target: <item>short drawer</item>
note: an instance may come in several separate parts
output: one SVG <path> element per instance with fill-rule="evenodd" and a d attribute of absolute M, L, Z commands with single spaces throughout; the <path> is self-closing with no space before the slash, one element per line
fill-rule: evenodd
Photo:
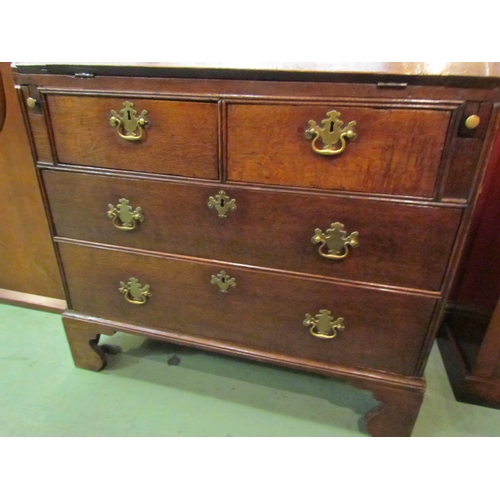
<path fill-rule="evenodd" d="M 204 102 L 159 100 L 136 98 L 59 95 L 48 94 L 47 98 L 58 159 L 59 163 L 168 174 L 188 177 L 218 179 L 218 113 L 216 104 Z M 147 111 L 145 118 L 148 123 L 147 127 L 138 126 L 128 135 L 125 125 L 111 126 L 112 110 L 125 120 L 129 117 L 138 119 L 143 111 Z M 127 107 L 126 102 L 132 103 L 133 107 Z"/>
<path fill-rule="evenodd" d="M 249 347 L 309 360 L 388 371 L 409 375 L 413 374 L 436 301 L 432 298 L 328 283 L 279 274 L 252 271 L 228 265 L 219 266 L 180 259 L 173 259 L 60 243 L 60 248 L 72 309 L 79 312 L 118 321 L 231 343 L 242 348 Z M 344 326 L 334 338 L 320 338 L 310 333 L 332 335 L 331 323 L 313 325 L 322 310 L 329 311 L 331 318 Z M 226 284 L 233 278 L 235 283 L 223 293 L 216 281 L 221 281 L 221 270 L 226 273 Z M 133 304 L 129 300 L 144 301 L 140 304 Z M 310 323 L 304 326 L 308 314 Z M 131 290 L 135 285 L 137 293 Z"/>
<path fill-rule="evenodd" d="M 396 203 L 250 189 L 219 185 L 193 185 L 49 171 L 43 171 L 57 236 L 169 253 L 351 280 L 430 290 L 440 289 L 462 213 L 460 209 L 428 207 Z M 359 247 L 346 246 L 340 254 L 349 253 L 342 259 L 327 258 L 329 247 L 312 241 L 316 228 L 325 234 L 337 222 L 345 225 L 346 237 L 357 231 Z M 128 200 L 129 214 L 141 207 L 141 219 L 133 230 L 125 230 L 114 227 L 122 225 L 120 219 L 113 221 L 107 214 L 110 205 L 116 208 L 122 199 Z M 225 217 L 220 217 L 216 209 L 207 207 L 210 197 L 215 198 L 222 187 L 229 198 L 235 200 L 236 211 L 229 210 Z"/>
<path fill-rule="evenodd" d="M 228 180 L 261 184 L 283 185 L 335 190 L 429 197 L 433 196 L 450 119 L 450 111 L 443 110 L 357 107 L 316 105 L 264 105 L 231 104 L 228 108 L 227 157 Z M 342 153 L 328 156 L 316 153 L 312 148 L 313 139 L 305 139 L 304 133 L 309 127 L 309 121 L 314 120 L 319 127 L 327 117 L 327 113 L 333 110 L 338 111 L 344 128 L 350 121 L 355 121 L 356 141 L 346 140 L 346 147 Z M 318 149 L 324 149 L 324 142 L 320 138 L 314 146 Z M 326 123 L 327 135 L 330 129 L 334 130 L 334 123 Z M 341 142 L 330 149 L 337 150 L 341 148 Z"/>

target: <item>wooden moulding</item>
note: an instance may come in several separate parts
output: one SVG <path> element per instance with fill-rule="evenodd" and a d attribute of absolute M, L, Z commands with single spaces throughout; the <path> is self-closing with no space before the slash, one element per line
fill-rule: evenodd
<path fill-rule="evenodd" d="M 31 308 L 43 311 L 60 313 L 65 310 L 67 306 L 65 300 L 31 294 L 12 290 L 0 289 L 0 303 Z"/>
<path fill-rule="evenodd" d="M 425 381 L 421 378 L 397 376 L 393 374 L 332 365 L 328 363 L 310 362 L 283 355 L 278 355 L 256 349 L 243 348 L 226 342 L 194 337 L 176 332 L 169 332 L 102 319 L 65 310 L 63 314 L 63 321 L 73 357 L 76 367 L 98 372 L 106 366 L 106 354 L 98 344 L 100 334 L 112 335 L 117 331 L 146 337 L 224 354 L 243 357 L 251 360 L 324 375 L 339 378 L 360 389 L 370 391 L 380 404 L 368 412 L 364 417 L 366 428 L 372 436 L 384 437 L 399 436 L 403 437 L 411 435 L 425 392 Z"/>

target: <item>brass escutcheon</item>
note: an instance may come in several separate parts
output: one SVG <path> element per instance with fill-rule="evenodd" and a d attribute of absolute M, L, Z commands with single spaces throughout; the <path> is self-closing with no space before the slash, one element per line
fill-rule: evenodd
<path fill-rule="evenodd" d="M 149 290 L 150 286 L 146 285 L 142 286 L 136 278 L 130 278 L 127 284 L 120 282 L 119 291 L 125 295 L 125 299 L 129 302 L 133 304 L 140 305 L 145 303 L 148 298 L 152 296 L 152 294 Z"/>
<path fill-rule="evenodd" d="M 309 120 L 307 129 L 304 134 L 306 139 L 313 139 L 312 146 L 313 151 L 322 155 L 336 155 L 342 153 L 346 147 L 346 138 L 353 141 L 358 137 L 353 128 L 357 125 L 355 121 L 350 121 L 346 127 L 342 127 L 344 122 L 339 119 L 342 113 L 333 110 L 326 113 L 327 118 L 321 121 L 322 128 L 313 120 Z M 323 149 L 316 148 L 316 142 L 320 137 L 324 145 Z M 340 141 L 340 146 L 335 149 L 335 147 Z"/>
<path fill-rule="evenodd" d="M 330 311 L 323 309 L 313 318 L 310 314 L 306 314 L 303 323 L 304 326 L 310 326 L 310 333 L 316 337 L 326 339 L 332 339 L 336 337 L 338 332 L 345 330 L 344 318 L 340 317 L 335 320 L 333 318 Z"/>
<path fill-rule="evenodd" d="M 233 211 L 236 210 L 236 204 L 235 199 L 231 199 L 223 190 L 220 190 L 218 194 L 214 196 L 216 197 L 210 196 L 209 199 L 208 204 L 207 204 L 209 208 L 214 208 L 217 210 L 219 218 L 226 218 L 229 210 Z"/>
<path fill-rule="evenodd" d="M 315 233 L 311 240 L 313 244 L 322 243 L 318 250 L 319 254 L 324 257 L 330 259 L 343 259 L 348 255 L 349 251 L 348 247 L 355 248 L 359 246 L 359 235 L 358 231 L 352 232 L 348 237 L 343 224 L 339 222 L 331 223 L 331 227 L 324 232 L 318 228 L 315 229 Z M 328 248 L 328 253 L 323 250 L 326 245 Z"/>
<path fill-rule="evenodd" d="M 211 284 L 219 286 L 220 292 L 227 293 L 229 287 L 236 287 L 236 282 L 235 278 L 231 278 L 225 271 L 221 271 L 216 275 L 211 275 Z"/>
<path fill-rule="evenodd" d="M 113 219 L 113 225 L 120 230 L 130 231 L 136 228 L 138 222 L 142 222 L 144 219 L 141 207 L 138 207 L 134 209 L 129 204 L 129 199 L 121 198 L 115 208 L 112 204 L 108 204 L 108 208 L 107 215 Z"/>
<path fill-rule="evenodd" d="M 143 110 L 137 118 L 137 112 L 134 108 L 134 103 L 127 101 L 123 103 L 124 108 L 120 110 L 121 116 L 115 111 L 111 110 L 112 116 L 109 121 L 111 126 L 116 127 L 118 135 L 122 138 L 129 141 L 136 141 L 141 139 L 143 135 L 143 129 L 148 127 L 150 123 L 146 118 L 147 111 Z M 125 133 L 120 132 L 122 128 Z"/>

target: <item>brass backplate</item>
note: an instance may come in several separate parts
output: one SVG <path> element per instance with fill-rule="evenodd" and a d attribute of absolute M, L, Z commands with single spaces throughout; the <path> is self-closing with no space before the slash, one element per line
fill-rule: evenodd
<path fill-rule="evenodd" d="M 121 198 L 116 206 L 108 203 L 108 208 L 107 215 L 113 219 L 113 223 L 115 227 L 121 230 L 129 231 L 135 229 L 138 222 L 142 222 L 144 219 L 141 207 L 138 207 L 134 209 L 129 204 L 129 199 Z"/>
<path fill-rule="evenodd" d="M 306 139 L 313 139 L 312 148 L 316 153 L 323 155 L 336 155 L 342 153 L 346 147 L 346 138 L 352 141 L 356 139 L 357 135 L 354 129 L 356 122 L 354 121 L 349 122 L 347 126 L 343 127 L 344 122 L 340 119 L 341 113 L 333 110 L 326 113 L 327 118 L 320 121 L 323 126 L 319 126 L 314 120 L 309 120 L 307 129 L 304 134 Z M 323 148 L 320 149 L 316 147 L 316 142 L 319 138 L 323 143 Z"/>
<path fill-rule="evenodd" d="M 127 284 L 120 282 L 119 291 L 124 294 L 127 301 L 133 304 L 140 305 L 145 303 L 148 298 L 152 296 L 149 285 L 141 285 L 137 278 L 130 278 Z"/>
<path fill-rule="evenodd" d="M 321 256 L 331 259 L 342 259 L 346 257 L 349 251 L 349 247 L 354 248 L 359 247 L 359 233 L 356 231 L 348 235 L 344 229 L 344 225 L 339 222 L 331 223 L 331 227 L 324 232 L 317 227 L 311 240 L 313 244 L 322 243 L 318 250 Z M 324 249 L 325 245 L 329 249 L 326 253 Z"/>
<path fill-rule="evenodd" d="M 309 326 L 311 334 L 316 337 L 326 339 L 332 339 L 336 337 L 338 332 L 345 330 L 344 318 L 340 317 L 334 320 L 329 310 L 323 309 L 313 318 L 311 314 L 306 314 L 303 323 L 304 326 Z"/>
<path fill-rule="evenodd" d="M 130 141 L 140 140 L 143 135 L 143 129 L 149 126 L 149 122 L 146 118 L 147 111 L 143 110 L 138 117 L 137 112 L 134 108 L 134 104 L 128 100 L 123 103 L 124 108 L 120 109 L 120 114 L 113 110 L 111 112 L 110 125 L 117 128 L 118 135 L 124 139 Z"/>

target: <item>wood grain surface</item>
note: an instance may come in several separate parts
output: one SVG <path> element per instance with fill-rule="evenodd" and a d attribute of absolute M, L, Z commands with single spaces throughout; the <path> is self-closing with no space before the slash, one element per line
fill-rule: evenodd
<path fill-rule="evenodd" d="M 232 181 L 294 186 L 425 197 L 433 196 L 450 118 L 450 112 L 427 110 L 391 109 L 377 109 L 331 105 L 312 106 L 286 105 L 230 105 L 228 111 L 228 179 Z M 348 142 L 345 152 L 334 156 L 323 156 L 312 151 L 311 140 L 305 139 L 304 134 L 310 120 L 315 120 L 318 126 L 332 108 L 339 112 L 345 127 L 349 121 L 356 121 L 357 140 Z M 323 146 L 319 139 L 317 146 L 320 150 Z"/>
<path fill-rule="evenodd" d="M 418 355 L 436 300 L 431 298 L 338 285 L 280 275 L 250 271 L 230 265 L 203 264 L 186 260 L 170 259 L 61 243 L 59 245 L 66 271 L 72 310 L 117 321 L 182 332 L 201 337 L 221 340 L 318 361 L 390 371 L 405 375 L 412 375 Z M 307 312 L 314 317 L 322 309 L 330 310 L 334 318 L 345 317 L 346 330 L 332 340 L 314 338 L 302 323 Z M 133 276 L 143 285 L 150 285 L 151 296 L 144 305 L 130 304 L 118 290 L 122 281 L 127 283 Z M 224 270 L 236 280 L 236 287 L 223 294 L 217 286 L 211 284 L 211 276 Z"/>
<path fill-rule="evenodd" d="M 316 196 L 267 190 L 249 190 L 232 186 L 183 184 L 51 171 L 43 172 L 58 236 L 170 253 L 225 261 L 351 280 L 439 291 L 462 213 L 460 209 L 413 206 L 404 204 L 354 199 L 340 199 L 330 196 Z M 326 231 L 334 221 L 343 223 L 348 234 L 359 231 L 360 247 L 350 250 L 346 259 L 334 261 L 318 255 L 319 245 L 311 242 L 316 228 Z M 144 219 L 133 232 L 116 229 L 107 215 L 108 204 L 116 205 L 122 197 L 129 200 L 132 208 L 141 207 Z M 221 187 L 236 201 L 236 210 L 228 213 L 226 218 L 220 218 L 215 210 L 207 207 L 208 197 L 216 195 Z"/>
<path fill-rule="evenodd" d="M 97 166 L 116 169 L 170 174 L 188 177 L 196 177 L 214 179 L 218 179 L 218 151 L 217 104 L 203 102 L 184 102 L 116 97 L 93 97 L 49 95 L 47 99 L 55 137 L 56 149 L 59 162 L 72 164 Z M 118 136 L 116 128 L 110 125 L 111 109 L 120 114 L 123 104 L 127 100 L 132 101 L 139 115 L 145 109 L 150 126 L 145 130 L 142 140 L 137 141 L 128 141 Z"/>

